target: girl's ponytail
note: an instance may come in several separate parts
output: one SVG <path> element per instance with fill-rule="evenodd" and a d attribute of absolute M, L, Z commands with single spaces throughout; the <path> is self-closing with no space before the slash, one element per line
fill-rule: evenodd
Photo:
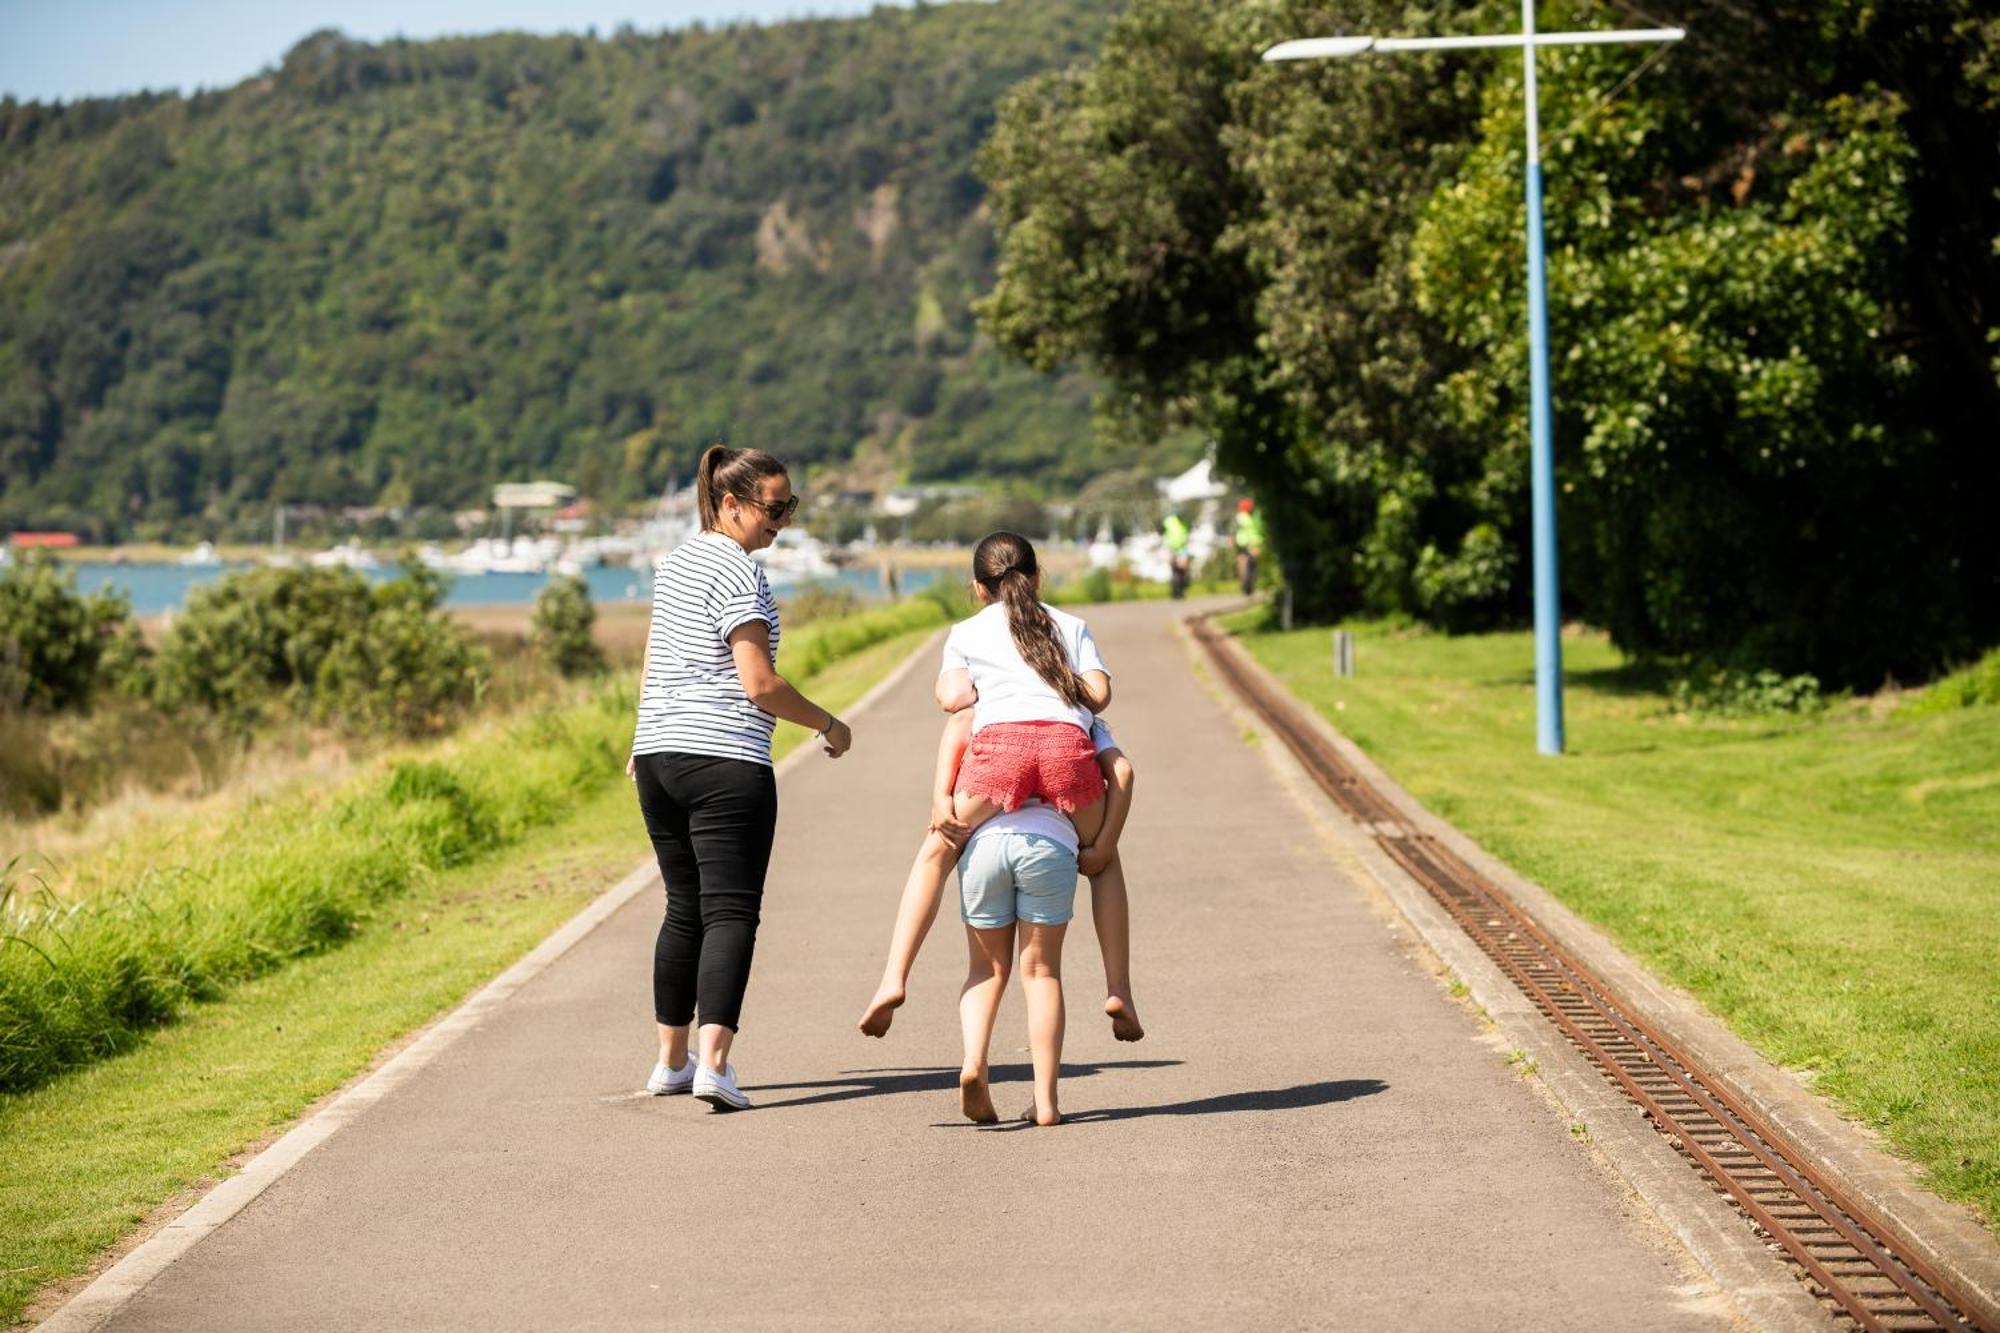
<path fill-rule="evenodd" d="M 1051 618 L 1036 596 L 1034 579 L 1038 569 L 1034 548 L 1024 536 L 1003 530 L 986 536 L 974 551 L 974 579 L 1006 606 L 1011 637 L 1022 659 L 1070 706 L 1087 709 L 1091 706 L 1084 682 L 1071 665 Z"/>

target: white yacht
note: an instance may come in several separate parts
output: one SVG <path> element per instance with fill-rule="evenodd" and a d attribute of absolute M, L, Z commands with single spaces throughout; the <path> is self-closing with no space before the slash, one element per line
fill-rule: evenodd
<path fill-rule="evenodd" d="M 836 577 L 840 570 L 831 558 L 826 545 L 800 528 L 792 527 L 782 530 L 771 546 L 752 554 L 752 559 L 763 566 L 768 580 L 773 584 L 799 583 Z"/>
<path fill-rule="evenodd" d="M 309 562 L 313 567 L 328 568 L 342 568 L 360 571 L 371 570 L 378 567 L 377 560 L 352 538 L 326 551 L 319 552 L 310 557 Z"/>

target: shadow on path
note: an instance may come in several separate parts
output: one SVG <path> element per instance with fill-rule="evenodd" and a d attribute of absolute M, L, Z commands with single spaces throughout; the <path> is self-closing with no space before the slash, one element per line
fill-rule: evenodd
<path fill-rule="evenodd" d="M 1284 1089 L 1247 1091 L 1161 1105 L 1111 1108 L 1064 1113 L 1063 1122 L 1073 1124 L 1115 1121 L 1155 1116 L 1181 1116 L 1218 1114 L 1242 1111 L 1275 1111 L 1303 1109 L 1334 1104 L 1384 1092 L 1389 1086 L 1379 1079 L 1366 1078 L 1318 1082 Z"/>
<path fill-rule="evenodd" d="M 810 1095 L 774 1100 L 758 1099 L 759 1110 L 799 1107 L 868 1097 L 917 1092 L 957 1091 L 960 1069 L 956 1066 L 942 1067 L 884 1068 L 843 1071 L 840 1077 L 812 1082 L 745 1084 L 744 1092 L 762 1092 L 827 1089 Z M 1177 1060 L 1131 1060 L 1099 1062 L 1063 1062 L 1062 1078 L 1088 1077 L 1103 1071 L 1174 1067 L 1183 1063 Z M 994 1066 L 989 1074 L 991 1083 L 1032 1082 L 1031 1065 Z"/>

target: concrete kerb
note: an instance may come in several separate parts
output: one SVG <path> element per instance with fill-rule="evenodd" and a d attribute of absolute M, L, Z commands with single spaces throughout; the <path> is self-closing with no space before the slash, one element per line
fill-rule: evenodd
<path fill-rule="evenodd" d="M 109 1268 L 37 1326 L 41 1333 L 88 1333 L 101 1327 L 171 1264 L 249 1205 L 315 1148 L 420 1073 L 461 1037 L 478 1026 L 508 999 L 562 957 L 641 892 L 660 887 L 658 867 L 649 859 L 612 886 L 507 970 L 426 1029 L 397 1055 L 343 1090 Z M 941 633 L 931 635 L 845 712 L 849 719 L 864 713 L 935 649 Z M 774 767 L 778 779 L 805 761 L 815 748 L 811 742 L 799 746 Z"/>
<path fill-rule="evenodd" d="M 1496 1028 L 1502 1041 L 1532 1061 L 1540 1084 L 1564 1116 L 1583 1127 L 1592 1145 L 1749 1325 L 1782 1333 L 1823 1333 L 1831 1324 L 1825 1311 L 1770 1248 L 1561 1034 L 1448 916 L 1425 888 L 1380 850 L 1372 835 L 1334 806 L 1290 752 L 1222 682 L 1210 682 L 1240 724 L 1264 739 L 1260 749 L 1337 864 L 1408 926 L 1422 949 L 1459 980 Z M 1453 848 L 1465 856 L 1470 843 L 1435 819 L 1342 737 L 1311 719 L 1371 783 L 1437 836 L 1450 833 Z M 1282 691 L 1281 685 L 1233 641 L 1221 645 L 1246 672 Z M 1201 647 L 1184 631 L 1183 639 L 1190 656 L 1200 663 Z M 1594 968 L 1602 965 L 1600 954 L 1576 950 Z M 1491 876 L 1495 862 L 1482 856 L 1477 868 Z M 1514 893 L 1516 875 L 1494 880 Z M 1541 906 L 1529 906 L 1541 921 Z"/>

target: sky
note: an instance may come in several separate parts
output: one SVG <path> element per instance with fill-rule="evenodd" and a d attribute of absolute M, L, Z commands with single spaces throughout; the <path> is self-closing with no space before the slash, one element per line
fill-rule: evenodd
<path fill-rule="evenodd" d="M 363 40 L 523 30 L 541 33 L 580 32 L 593 26 L 606 35 L 625 22 L 645 32 L 702 21 L 714 24 L 740 19 L 768 22 L 794 17 L 864 14 L 880 0 L 0 0 L 0 96 L 46 101 L 154 90 L 228 87 L 279 61 L 284 51 L 309 32 L 331 27 Z"/>

